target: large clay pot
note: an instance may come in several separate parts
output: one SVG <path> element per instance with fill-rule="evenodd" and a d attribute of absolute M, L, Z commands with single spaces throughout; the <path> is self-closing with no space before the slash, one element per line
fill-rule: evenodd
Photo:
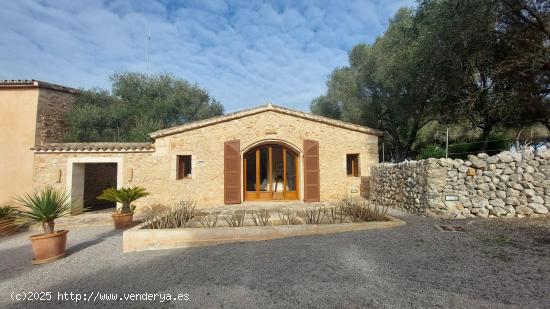
<path fill-rule="evenodd" d="M 3 218 L 5 219 L 0 219 L 0 237 L 3 236 L 10 235 L 14 233 L 15 233 L 16 229 L 17 229 L 15 223 L 14 225 L 15 219 L 16 218 Z"/>
<path fill-rule="evenodd" d="M 30 236 L 34 258 L 32 261 L 33 264 L 41 264 L 50 262 L 61 258 L 65 256 L 66 241 L 67 237 L 68 230 L 62 230 L 52 233 L 48 234 L 44 233 Z"/>
<path fill-rule="evenodd" d="M 131 226 L 133 217 L 133 213 L 122 214 L 114 213 L 116 214 L 112 214 L 113 221 L 114 223 L 115 229 L 125 229 Z"/>

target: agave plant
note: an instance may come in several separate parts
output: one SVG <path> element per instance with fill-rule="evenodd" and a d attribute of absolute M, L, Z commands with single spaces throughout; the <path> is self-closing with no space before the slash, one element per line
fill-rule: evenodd
<path fill-rule="evenodd" d="M 44 231 L 47 234 L 54 233 L 55 224 L 55 220 L 62 217 L 82 212 L 82 208 L 76 207 L 75 203 L 71 203 L 70 194 L 65 191 L 55 189 L 51 186 L 47 186 L 42 189 L 31 194 L 27 194 L 17 197 L 17 202 L 24 208 L 17 214 L 25 222 L 30 222 L 41 223 Z"/>
<path fill-rule="evenodd" d="M 0 207 L 0 219 L 10 218 L 16 215 L 16 210 L 15 208 L 11 206 L 6 205 Z"/>
<path fill-rule="evenodd" d="M 125 214 L 132 213 L 133 211 L 131 204 L 135 201 L 150 194 L 144 188 L 137 186 L 134 187 L 125 188 L 123 187 L 119 189 L 111 188 L 105 189 L 99 197 L 97 198 L 100 199 L 123 204 L 120 210 L 120 213 Z"/>

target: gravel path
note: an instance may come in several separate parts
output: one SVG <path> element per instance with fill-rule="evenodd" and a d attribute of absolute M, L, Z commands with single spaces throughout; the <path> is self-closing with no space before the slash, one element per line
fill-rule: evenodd
<path fill-rule="evenodd" d="M 532 308 L 550 306 L 550 221 L 516 219 L 447 221 L 442 223 L 465 226 L 466 232 L 442 232 L 434 227 L 439 221 L 402 213 L 397 216 L 406 221 L 406 225 L 392 229 L 372 230 L 321 236 L 311 236 L 250 243 L 227 244 L 208 247 L 121 254 L 122 234 L 107 227 L 89 227 L 71 230 L 69 234 L 68 256 L 60 261 L 40 266 L 30 265 L 31 255 L 27 232 L 0 239 L 0 308 L 75 308 L 75 301 L 59 301 L 57 292 L 90 293 L 118 293 L 119 298 L 125 293 L 154 293 L 189 294 L 189 300 L 165 302 L 143 301 L 79 301 L 78 306 L 161 308 L 185 307 L 196 308 L 294 308 L 343 307 L 352 308 L 375 307 L 401 308 L 406 307 L 519 307 Z M 52 301 L 11 301 L 10 293 L 24 291 L 52 291 Z"/>

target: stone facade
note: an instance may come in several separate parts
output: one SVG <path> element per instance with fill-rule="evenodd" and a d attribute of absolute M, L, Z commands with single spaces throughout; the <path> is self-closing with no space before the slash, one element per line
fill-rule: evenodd
<path fill-rule="evenodd" d="M 48 143 L 56 143 L 63 142 L 66 131 L 68 126 L 65 115 L 68 110 L 75 100 L 75 92 L 61 91 L 45 88 L 40 88 L 38 98 L 37 115 L 35 145 L 40 145 Z"/>
<path fill-rule="evenodd" d="M 368 172 L 370 165 L 378 163 L 378 136 L 376 131 L 323 118 L 268 105 L 268 106 L 224 116 L 154 133 L 150 136 L 154 138 L 153 148 L 142 149 L 109 147 L 97 148 L 80 146 L 38 147 L 35 152 L 34 169 L 34 186 L 39 187 L 48 184 L 64 189 L 71 189 L 69 182 L 72 176 L 67 177 L 71 160 L 82 162 L 93 162 L 99 158 L 120 160 L 122 173 L 120 186 L 143 186 L 152 194 L 138 202 L 138 206 L 153 204 L 172 204 L 184 200 L 196 200 L 200 207 L 219 206 L 224 203 L 224 141 L 240 139 L 241 157 L 248 150 L 265 143 L 282 143 L 299 153 L 300 179 L 303 180 L 303 139 L 309 139 L 319 141 L 320 188 L 321 200 L 333 200 L 347 194 L 359 194 L 361 178 L 348 176 L 346 172 L 346 154 L 359 154 L 360 171 L 363 175 Z M 192 155 L 192 174 L 190 178 L 176 179 L 176 165 L 177 155 Z M 299 198 L 303 200 L 303 189 L 301 189 Z"/>
<path fill-rule="evenodd" d="M 370 183 L 371 200 L 375 203 L 442 218 L 499 217 L 522 217 L 547 215 L 550 209 L 550 150 L 540 150 L 536 152 L 526 150 L 519 153 L 513 153 L 506 151 L 494 156 L 483 154 L 469 156 L 467 161 L 447 159 L 431 159 L 393 164 L 382 164 L 372 169 Z"/>

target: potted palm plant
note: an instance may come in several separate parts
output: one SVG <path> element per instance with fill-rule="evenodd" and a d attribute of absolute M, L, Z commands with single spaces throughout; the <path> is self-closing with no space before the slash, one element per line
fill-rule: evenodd
<path fill-rule="evenodd" d="M 74 214 L 81 213 L 83 210 L 71 202 L 70 196 L 66 191 L 57 190 L 50 186 L 47 186 L 42 189 L 16 198 L 22 209 L 17 213 L 23 223 L 28 222 L 42 224 L 44 233 L 30 236 L 34 257 L 33 264 L 40 264 L 50 262 L 62 258 L 65 254 L 66 241 L 68 230 L 61 230 L 55 231 L 55 220 L 62 217 Z"/>
<path fill-rule="evenodd" d="M 120 203 L 121 207 L 116 209 L 116 212 L 112 216 L 114 224 L 116 229 L 124 229 L 130 226 L 132 222 L 135 206 L 131 204 L 140 198 L 150 195 L 144 188 L 136 186 L 136 187 L 123 188 L 118 189 L 112 188 L 105 189 L 102 193 L 98 198 L 99 199 L 105 200 L 113 202 Z"/>
<path fill-rule="evenodd" d="M 16 230 L 15 221 L 16 209 L 13 207 L 7 205 L 5 206 L 0 207 L 0 236 L 4 236 L 9 235 L 15 232 Z"/>

